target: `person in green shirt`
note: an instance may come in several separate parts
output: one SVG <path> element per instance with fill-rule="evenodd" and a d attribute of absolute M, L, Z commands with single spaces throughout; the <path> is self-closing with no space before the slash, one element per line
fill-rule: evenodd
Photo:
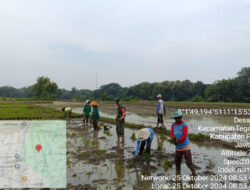
<path fill-rule="evenodd" d="M 91 111 L 90 101 L 88 99 L 85 103 L 85 105 L 83 111 L 84 118 L 83 121 L 84 125 L 89 126 L 89 119 Z"/>
<path fill-rule="evenodd" d="M 116 129 L 118 141 L 119 144 L 120 140 L 120 136 L 123 144 L 125 142 L 124 131 L 125 118 L 126 114 L 125 107 L 121 104 L 120 99 L 117 99 L 116 102 L 118 109 L 117 107 L 117 112 L 116 123 L 117 121 Z"/>
<path fill-rule="evenodd" d="M 94 101 L 92 101 L 91 104 L 93 108 L 92 111 L 92 118 L 94 130 L 98 130 L 98 125 L 99 115 L 99 111 L 98 107 L 99 105 Z"/>

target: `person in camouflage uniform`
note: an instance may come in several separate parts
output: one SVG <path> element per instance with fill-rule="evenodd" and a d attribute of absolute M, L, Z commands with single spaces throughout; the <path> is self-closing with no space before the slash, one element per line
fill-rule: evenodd
<path fill-rule="evenodd" d="M 123 144 L 125 142 L 124 131 L 125 118 L 126 114 L 125 107 L 121 104 L 120 99 L 117 99 L 116 102 L 118 108 L 117 109 L 117 115 L 116 120 L 117 126 L 116 124 L 116 129 L 118 141 L 119 144 L 120 141 L 120 136 Z"/>

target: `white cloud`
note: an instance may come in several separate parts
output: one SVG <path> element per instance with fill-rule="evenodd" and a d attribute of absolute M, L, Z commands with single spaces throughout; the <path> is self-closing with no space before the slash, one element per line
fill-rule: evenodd
<path fill-rule="evenodd" d="M 143 81 L 175 80 L 181 79 L 201 80 L 205 82 L 212 82 L 237 72 L 242 66 L 246 66 L 250 58 L 247 52 L 250 48 L 250 34 L 249 11 L 250 5 L 248 1 L 244 0 L 235 1 L 231 0 L 208 0 L 204 1 L 196 0 L 183 0 L 179 1 L 161 0 L 128 0 L 120 1 L 112 0 L 102 1 L 98 0 L 86 1 L 77 0 L 71 1 L 60 0 L 54 1 L 39 1 L 27 0 L 17 1 L 0 1 L 0 86 L 7 84 L 19 87 L 32 84 L 39 75 L 47 75 L 56 81 L 60 87 L 70 88 L 74 86 L 81 88 L 93 88 L 95 84 L 95 73 L 98 72 L 101 78 L 100 85 L 109 82 L 118 82 L 126 86 Z M 219 66 L 223 71 L 215 69 Z M 182 73 L 178 74 L 181 67 Z M 213 73 L 207 75 L 207 71 Z M 124 79 L 124 75 L 129 77 Z"/>

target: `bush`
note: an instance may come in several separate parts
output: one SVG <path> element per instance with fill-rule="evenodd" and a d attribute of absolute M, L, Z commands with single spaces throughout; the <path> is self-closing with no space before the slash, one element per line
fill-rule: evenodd
<path fill-rule="evenodd" d="M 189 101 L 194 102 L 205 102 L 205 101 L 201 96 L 197 95 L 196 96 L 190 99 Z"/>

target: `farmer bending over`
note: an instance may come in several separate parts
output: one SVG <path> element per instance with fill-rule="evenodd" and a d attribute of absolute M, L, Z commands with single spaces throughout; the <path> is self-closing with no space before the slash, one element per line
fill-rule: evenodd
<path fill-rule="evenodd" d="M 142 128 L 144 129 L 140 129 L 136 134 L 136 140 L 137 138 L 136 145 L 136 150 L 135 157 L 137 157 L 139 152 L 139 155 L 142 155 L 144 150 L 145 144 L 146 146 L 146 152 L 150 155 L 151 144 L 154 137 L 154 131 L 150 128 Z"/>
<path fill-rule="evenodd" d="M 71 113 L 72 111 L 71 107 L 63 107 L 62 106 L 61 111 L 65 113 L 64 117 L 68 116 L 70 118 L 71 117 Z"/>

